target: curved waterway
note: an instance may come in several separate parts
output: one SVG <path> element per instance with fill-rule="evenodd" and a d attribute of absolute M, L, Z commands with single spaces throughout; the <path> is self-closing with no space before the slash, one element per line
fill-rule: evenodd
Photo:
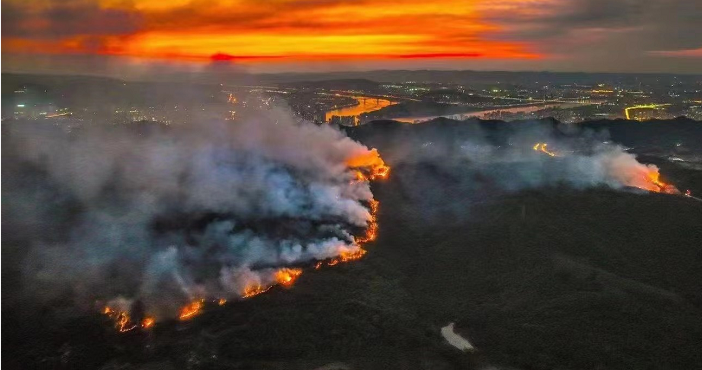
<path fill-rule="evenodd" d="M 388 106 L 396 104 L 396 102 L 387 99 L 364 96 L 349 96 L 354 99 L 359 103 L 357 105 L 341 108 L 326 112 L 324 120 L 329 121 L 332 116 L 358 116 L 364 113 L 372 112 Z"/>

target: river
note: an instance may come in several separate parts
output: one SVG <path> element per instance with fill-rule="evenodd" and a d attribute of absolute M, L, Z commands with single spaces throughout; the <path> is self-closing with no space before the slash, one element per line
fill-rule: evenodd
<path fill-rule="evenodd" d="M 364 113 L 372 112 L 397 103 L 397 102 L 385 99 L 365 96 L 349 96 L 354 99 L 359 103 L 357 105 L 341 108 L 326 112 L 324 120 L 329 121 L 332 116 L 358 116 Z"/>
<path fill-rule="evenodd" d="M 553 103 L 549 104 L 524 105 L 516 106 L 511 106 L 494 108 L 486 110 L 469 111 L 451 114 L 430 116 L 389 118 L 398 122 L 412 123 L 419 123 L 441 117 L 459 120 L 463 120 L 472 117 L 484 118 L 488 115 L 500 111 L 510 113 L 524 112 L 527 113 L 549 108 L 570 108 L 582 105 L 577 103 Z"/>

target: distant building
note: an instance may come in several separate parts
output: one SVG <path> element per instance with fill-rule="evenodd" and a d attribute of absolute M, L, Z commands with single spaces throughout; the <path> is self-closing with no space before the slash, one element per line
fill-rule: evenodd
<path fill-rule="evenodd" d="M 358 121 L 357 120 L 357 116 L 341 116 L 333 115 L 330 119 L 329 123 L 335 124 L 341 126 L 356 126 Z"/>

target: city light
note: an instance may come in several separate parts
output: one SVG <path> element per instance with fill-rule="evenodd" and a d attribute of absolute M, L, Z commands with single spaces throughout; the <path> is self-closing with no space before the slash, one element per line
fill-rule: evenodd
<path fill-rule="evenodd" d="M 630 112 L 631 110 L 644 109 L 659 109 L 666 106 L 670 106 L 672 104 L 646 104 L 642 105 L 637 105 L 625 108 L 624 110 L 626 119 L 629 120 L 631 119 Z"/>

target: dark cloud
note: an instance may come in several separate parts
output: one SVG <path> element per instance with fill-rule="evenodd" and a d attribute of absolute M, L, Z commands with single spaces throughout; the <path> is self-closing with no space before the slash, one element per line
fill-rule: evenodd
<path fill-rule="evenodd" d="M 567 0 L 554 4 L 542 4 L 524 11 L 486 13 L 487 18 L 504 26 L 504 30 L 494 36 L 500 39 L 531 41 L 550 52 L 567 52 L 571 49 L 592 52 L 588 49 L 583 50 L 583 46 L 592 46 L 607 54 L 618 53 L 640 53 L 655 50 L 675 50 L 699 48 L 702 44 L 702 33 L 699 28 L 702 23 L 702 7 L 697 1 L 679 0 Z"/>
<path fill-rule="evenodd" d="M 2 2 L 2 31 L 3 37 L 12 37 L 34 39 L 57 39 L 65 37 L 85 35 L 94 39 L 101 36 L 116 36 L 132 34 L 140 29 L 143 23 L 143 16 L 137 12 L 127 9 L 105 8 L 93 2 L 83 1 L 70 1 L 52 0 L 46 6 L 40 7 L 20 3 Z"/>

